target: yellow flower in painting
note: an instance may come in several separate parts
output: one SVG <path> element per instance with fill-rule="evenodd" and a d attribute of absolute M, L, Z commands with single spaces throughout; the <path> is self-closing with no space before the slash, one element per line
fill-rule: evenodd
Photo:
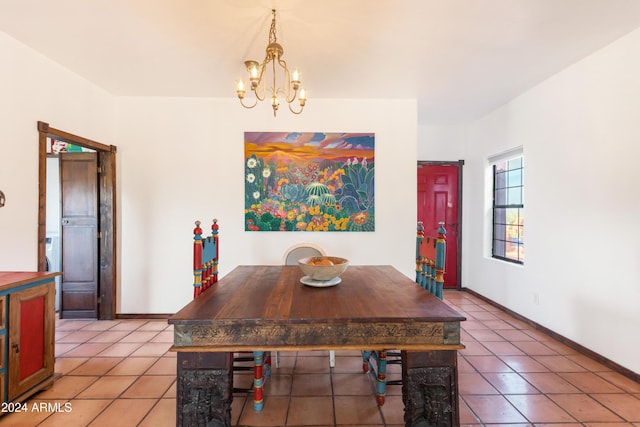
<path fill-rule="evenodd" d="M 305 231 L 303 230 L 307 229 L 307 223 L 303 222 L 299 222 L 296 224 L 296 228 L 300 231 Z"/>
<path fill-rule="evenodd" d="M 294 210 L 289 210 L 291 211 L 287 212 L 287 220 L 291 221 L 295 219 L 297 216 L 297 212 Z"/>

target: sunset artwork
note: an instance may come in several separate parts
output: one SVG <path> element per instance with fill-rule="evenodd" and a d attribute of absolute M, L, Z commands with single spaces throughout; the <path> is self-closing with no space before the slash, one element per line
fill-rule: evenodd
<path fill-rule="evenodd" d="M 245 132 L 245 172 L 244 176 L 245 190 L 245 231 L 302 231 L 323 232 L 334 231 L 369 232 L 375 230 L 374 192 L 375 138 L 374 133 L 272 132 Z"/>

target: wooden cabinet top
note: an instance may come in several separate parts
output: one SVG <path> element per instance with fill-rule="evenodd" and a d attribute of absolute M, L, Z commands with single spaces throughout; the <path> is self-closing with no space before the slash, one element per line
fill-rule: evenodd
<path fill-rule="evenodd" d="M 45 281 L 62 274 L 59 272 L 16 272 L 0 271 L 0 291 L 26 284 L 41 281 Z"/>

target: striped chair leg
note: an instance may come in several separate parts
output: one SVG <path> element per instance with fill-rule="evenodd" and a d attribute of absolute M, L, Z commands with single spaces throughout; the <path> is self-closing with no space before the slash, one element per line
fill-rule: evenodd
<path fill-rule="evenodd" d="M 263 352 L 259 351 L 254 351 L 254 410 L 257 412 L 261 412 L 263 408 L 264 404 L 263 397 L 263 385 L 264 381 L 263 376 L 263 370 L 264 356 Z"/>
<path fill-rule="evenodd" d="M 376 392 L 376 400 L 379 406 L 383 406 L 385 402 L 386 390 L 386 381 L 387 359 L 387 355 L 386 351 L 377 351 L 376 354 L 377 365 Z"/>
<path fill-rule="evenodd" d="M 370 365 L 371 351 L 362 351 L 362 355 L 363 363 L 362 368 L 364 373 L 368 373 L 370 369 Z"/>

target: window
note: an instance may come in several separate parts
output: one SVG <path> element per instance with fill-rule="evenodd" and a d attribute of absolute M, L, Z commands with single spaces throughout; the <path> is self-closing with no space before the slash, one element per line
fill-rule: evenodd
<path fill-rule="evenodd" d="M 493 234 L 492 257 L 521 264 L 524 262 L 524 211 L 523 188 L 523 156 L 496 161 L 493 166 Z"/>

